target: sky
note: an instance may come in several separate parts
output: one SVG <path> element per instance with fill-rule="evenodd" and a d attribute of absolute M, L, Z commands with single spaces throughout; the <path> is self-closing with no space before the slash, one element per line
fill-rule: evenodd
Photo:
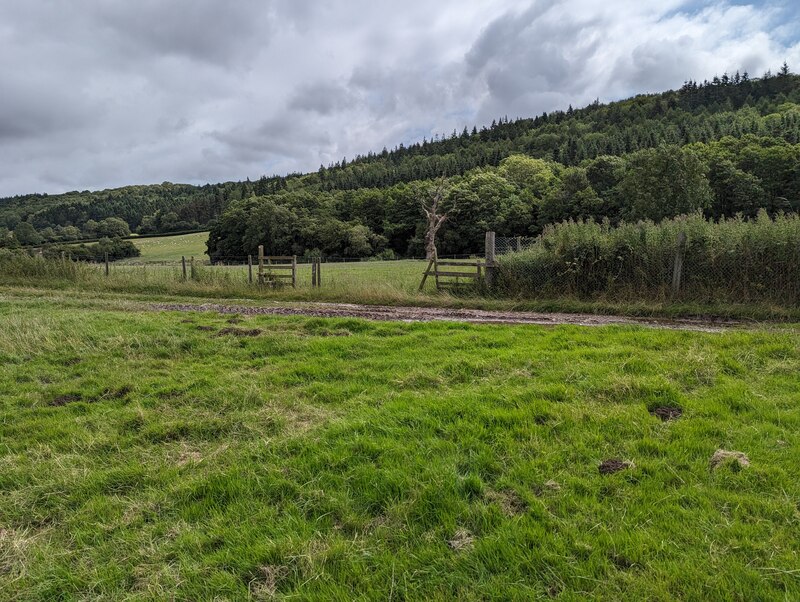
<path fill-rule="evenodd" d="M 201 184 L 312 170 L 339 160 L 489 123 L 497 117 L 530 117 L 548 111 L 680 87 L 687 78 L 701 80 L 738 70 L 757 76 L 786 62 L 800 72 L 800 11 L 792 1 L 574 0 L 238 0 L 229 3 L 218 0 L 0 0 L 0 196 L 37 192 L 53 193 L 168 181 Z"/>

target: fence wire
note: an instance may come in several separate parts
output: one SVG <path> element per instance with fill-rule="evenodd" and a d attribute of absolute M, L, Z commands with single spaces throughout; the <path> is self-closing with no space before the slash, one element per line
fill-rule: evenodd
<path fill-rule="evenodd" d="M 292 275 L 291 260 L 275 260 L 271 267 L 266 257 L 263 266 L 264 282 L 260 282 L 258 258 L 254 256 L 251 263 L 239 256 L 221 256 L 213 260 L 187 257 L 183 260 L 147 261 L 132 259 L 105 262 L 51 258 L 41 260 L 38 268 L 54 275 L 62 274 L 75 279 L 100 278 L 114 286 L 139 285 L 167 290 L 180 285 L 195 285 L 236 294 L 267 284 L 272 288 L 291 288 L 293 280 L 296 289 L 328 289 L 364 294 L 396 291 L 417 292 L 430 261 L 422 257 L 382 260 L 341 257 L 297 257 L 294 278 L 280 278 L 276 283 L 270 275 Z M 423 290 L 430 293 L 436 290 L 435 280 L 428 277 Z M 450 255 L 439 260 L 472 259 L 474 255 Z M 316 270 L 311 266 L 316 262 Z"/>
<path fill-rule="evenodd" d="M 535 237 L 523 237 L 496 237 L 495 242 L 495 256 L 503 255 L 511 253 L 526 251 L 534 247 L 538 239 Z"/>
<path fill-rule="evenodd" d="M 573 297 L 595 299 L 601 298 L 622 301 L 665 301 L 670 300 L 708 302 L 773 302 L 783 305 L 800 305 L 800 248 L 765 249 L 756 244 L 733 251 L 714 241 L 674 237 L 644 244 L 599 245 L 589 240 L 561 247 L 537 238 L 497 238 L 495 253 L 497 257 L 494 289 L 504 295 L 540 298 Z"/>

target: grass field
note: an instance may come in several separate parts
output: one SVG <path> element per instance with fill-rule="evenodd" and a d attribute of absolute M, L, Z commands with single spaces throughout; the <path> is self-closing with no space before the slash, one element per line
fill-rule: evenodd
<path fill-rule="evenodd" d="M 361 599 L 380 600 L 579 599 L 632 600 L 794 600 L 800 598 L 800 415 L 799 411 L 800 333 L 794 328 L 697 333 L 625 327 L 526 327 L 388 323 L 300 318 L 248 317 L 235 324 L 216 314 L 153 313 L 129 302 L 65 295 L 36 299 L 4 288 L 0 305 L 0 600 L 126 599 L 130 600 Z M 729 461 L 713 471 L 708 462 L 718 447 L 748 454 L 749 468 Z M 597 466 L 610 457 L 630 462 L 629 468 L 603 476 Z M 648 412 L 664 405 L 683 409 L 680 419 L 665 422 Z"/>
<path fill-rule="evenodd" d="M 141 256 L 132 260 L 138 262 L 178 262 L 184 255 L 187 259 L 193 256 L 199 259 L 207 259 L 206 252 L 206 242 L 208 238 L 208 232 L 202 232 L 182 235 L 134 239 L 130 240 L 141 250 Z"/>

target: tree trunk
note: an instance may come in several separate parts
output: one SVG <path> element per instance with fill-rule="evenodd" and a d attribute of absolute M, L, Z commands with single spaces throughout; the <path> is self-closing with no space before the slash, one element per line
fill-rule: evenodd
<path fill-rule="evenodd" d="M 429 226 L 425 235 L 425 239 L 426 259 L 431 260 L 436 256 L 435 231 Z"/>

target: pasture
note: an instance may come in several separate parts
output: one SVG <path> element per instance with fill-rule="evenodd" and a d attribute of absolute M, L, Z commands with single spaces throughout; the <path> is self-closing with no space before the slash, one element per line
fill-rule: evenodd
<path fill-rule="evenodd" d="M 128 261 L 137 262 L 179 262 L 182 256 L 189 258 L 193 256 L 199 259 L 206 258 L 206 242 L 208 238 L 208 231 L 182 235 L 145 238 L 134 238 L 130 239 L 141 251 L 141 256 Z"/>
<path fill-rule="evenodd" d="M 0 600 L 80 599 L 426 599 L 797 599 L 800 595 L 800 478 L 800 420 L 796 377 L 800 370 L 800 332 L 790 327 L 703 333 L 614 326 L 593 328 L 407 323 L 150 311 L 147 303 L 54 292 L 44 299 L 4 287 L 0 307 Z M 711 459 L 719 449 L 746 453 L 749 466 L 731 458 L 712 467 Z"/>

